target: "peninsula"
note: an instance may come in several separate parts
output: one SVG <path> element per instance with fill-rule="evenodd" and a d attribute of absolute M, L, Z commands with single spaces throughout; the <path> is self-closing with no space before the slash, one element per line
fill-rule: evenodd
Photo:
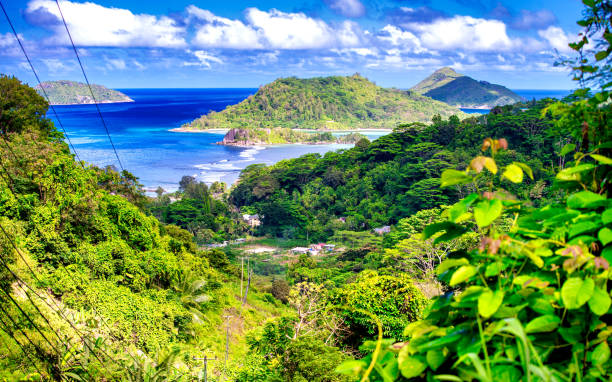
<path fill-rule="evenodd" d="M 65 105 L 88 104 L 93 104 L 97 101 L 99 103 L 111 103 L 134 102 L 130 97 L 120 92 L 101 85 L 92 84 L 91 89 L 95 97 L 95 101 L 91 94 L 87 84 L 74 81 L 63 80 L 57 81 L 46 81 L 35 87 L 37 92 L 44 97 L 44 92 L 49 98 L 49 103 L 53 105 Z"/>

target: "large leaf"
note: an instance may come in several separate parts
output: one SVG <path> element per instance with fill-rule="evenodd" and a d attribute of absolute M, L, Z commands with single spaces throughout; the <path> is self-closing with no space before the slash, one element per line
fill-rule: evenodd
<path fill-rule="evenodd" d="M 455 222 L 463 215 L 467 212 L 470 205 L 478 198 L 478 194 L 472 193 L 463 199 L 452 206 L 449 210 L 449 220 Z"/>
<path fill-rule="evenodd" d="M 586 208 L 594 204 L 606 199 L 602 196 L 597 194 L 589 191 L 583 191 L 570 195 L 567 199 L 567 204 L 569 208 Z"/>
<path fill-rule="evenodd" d="M 595 315 L 600 316 L 607 313 L 609 310 L 612 302 L 609 294 L 604 290 L 598 287 L 595 287 L 592 295 L 588 302 L 589 307 Z"/>
<path fill-rule="evenodd" d="M 568 309 L 575 309 L 579 308 L 587 302 L 592 297 L 594 290 L 594 281 L 589 278 L 585 280 L 577 277 L 573 277 L 566 280 L 561 290 L 561 295 L 564 305 Z"/>
<path fill-rule="evenodd" d="M 604 225 L 606 225 L 612 222 L 612 208 L 605 210 L 602 214 L 601 218 Z"/>
<path fill-rule="evenodd" d="M 441 187 L 447 187 L 461 184 L 470 183 L 472 180 L 472 178 L 464 172 L 452 169 L 447 169 L 442 172 L 441 177 Z"/>
<path fill-rule="evenodd" d="M 532 169 L 527 165 L 523 163 L 519 162 L 513 162 L 513 164 L 521 168 L 529 177 L 529 178 L 533 180 L 534 178 Z"/>
<path fill-rule="evenodd" d="M 460 258 L 456 259 L 446 259 L 441 262 L 438 266 L 436 270 L 437 274 L 439 275 L 451 268 L 457 267 L 461 265 L 465 265 L 470 263 L 469 262 L 466 258 Z"/>
<path fill-rule="evenodd" d="M 515 164 L 511 164 L 507 166 L 502 176 L 514 183 L 521 183 L 523 179 L 523 171 L 520 167 Z"/>
<path fill-rule="evenodd" d="M 463 265 L 454 272 L 450 280 L 449 285 L 454 286 L 461 283 L 465 281 L 477 273 L 476 267 L 469 265 Z"/>
<path fill-rule="evenodd" d="M 605 246 L 609 243 L 612 242 L 612 230 L 609 228 L 605 227 L 598 232 L 598 238 L 601 243 Z"/>
<path fill-rule="evenodd" d="M 485 200 L 478 203 L 474 208 L 474 215 L 476 222 L 480 228 L 486 227 L 490 225 L 497 217 L 499 217 L 502 211 L 502 202 L 496 198 L 491 200 Z"/>
<path fill-rule="evenodd" d="M 598 229 L 602 224 L 598 221 L 585 221 L 570 225 L 569 236 L 571 238 L 584 233 L 594 231 Z"/>
<path fill-rule="evenodd" d="M 529 334 L 530 333 L 546 332 L 550 332 L 554 330 L 559 326 L 560 322 L 560 318 L 554 315 L 545 315 L 536 318 L 529 322 L 525 327 L 525 332 Z"/>
<path fill-rule="evenodd" d="M 479 314 L 485 318 L 488 318 L 495 314 L 501 305 L 504 297 L 504 292 L 500 290 L 493 291 L 489 289 L 487 289 L 479 296 L 478 301 L 478 310 Z"/>
<path fill-rule="evenodd" d="M 611 352 L 608 344 L 605 340 L 595 348 L 591 354 L 591 360 L 594 365 L 602 365 L 606 363 L 610 358 L 610 354 Z"/>
<path fill-rule="evenodd" d="M 402 375 L 406 378 L 414 378 L 418 376 L 424 372 L 427 368 L 427 364 L 419 357 L 407 357 L 400 361 L 399 368 Z"/>
<path fill-rule="evenodd" d="M 338 373 L 356 376 L 363 370 L 367 368 L 367 364 L 361 360 L 348 360 L 342 363 L 334 370 Z"/>
<path fill-rule="evenodd" d="M 426 359 L 427 363 L 432 370 L 436 371 L 441 364 L 445 361 L 446 357 L 443 351 L 441 350 L 429 350 L 426 354 Z"/>
<path fill-rule="evenodd" d="M 612 159 L 601 155 L 594 154 L 590 154 L 591 157 L 597 161 L 604 164 L 608 165 L 612 165 Z"/>
<path fill-rule="evenodd" d="M 566 144 L 562 149 L 559 155 L 562 156 L 564 156 L 568 154 L 572 151 L 575 150 L 576 146 L 577 145 L 573 144 L 569 143 L 571 144 Z"/>

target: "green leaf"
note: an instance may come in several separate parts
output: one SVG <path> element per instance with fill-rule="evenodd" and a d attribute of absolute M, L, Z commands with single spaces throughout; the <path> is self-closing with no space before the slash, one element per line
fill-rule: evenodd
<path fill-rule="evenodd" d="M 604 225 L 606 225 L 612 222 L 612 208 L 605 210 L 602 214 L 601 218 Z"/>
<path fill-rule="evenodd" d="M 567 199 L 567 206 L 570 208 L 586 208 L 595 203 L 600 202 L 606 199 L 602 196 L 597 194 L 589 191 L 583 191 L 570 195 Z"/>
<path fill-rule="evenodd" d="M 559 155 L 562 156 L 564 156 L 575 150 L 576 146 L 577 145 L 573 144 L 569 143 L 571 144 L 566 144 L 562 149 Z"/>
<path fill-rule="evenodd" d="M 601 243 L 605 246 L 609 243 L 612 242 L 612 229 L 606 227 L 598 231 L 598 238 Z"/>
<path fill-rule="evenodd" d="M 457 267 L 457 266 L 469 264 L 468 260 L 464 258 L 460 258 L 456 259 L 446 259 L 439 264 L 436 270 L 437 274 L 439 275 L 451 268 Z"/>
<path fill-rule="evenodd" d="M 561 295 L 564 305 L 568 309 L 575 309 L 579 308 L 587 302 L 592 297 L 594 290 L 594 281 L 589 278 L 583 280 L 580 278 L 574 277 L 566 280 L 561 290 Z"/>
<path fill-rule="evenodd" d="M 499 217 L 502 211 L 502 202 L 496 198 L 492 200 L 485 200 L 478 203 L 474 208 L 474 216 L 477 224 L 481 228 L 488 226 L 498 217 Z"/>
<path fill-rule="evenodd" d="M 572 225 L 570 226 L 569 235 L 570 238 L 577 236 L 581 234 L 597 230 L 601 225 L 600 222 L 590 221 L 584 221 Z"/>
<path fill-rule="evenodd" d="M 442 232 L 446 233 L 436 239 L 436 242 L 453 239 L 454 238 L 460 236 L 467 231 L 467 228 L 452 222 L 448 221 L 443 221 L 445 222 L 436 223 L 426 226 L 422 234 L 424 241 L 437 233 Z"/>
<path fill-rule="evenodd" d="M 609 294 L 604 290 L 598 287 L 595 287 L 593 293 L 591 297 L 588 301 L 588 304 L 591 310 L 595 315 L 600 316 L 607 313 L 609 310 L 612 302 Z"/>
<path fill-rule="evenodd" d="M 521 168 L 529 177 L 529 178 L 533 180 L 534 178 L 532 169 L 527 165 L 523 163 L 519 162 L 513 162 L 513 164 Z"/>
<path fill-rule="evenodd" d="M 441 186 L 442 188 L 451 186 L 456 185 L 469 183 L 474 179 L 465 173 L 465 172 L 452 169 L 447 169 L 442 172 L 441 177 Z"/>
<path fill-rule="evenodd" d="M 443 351 L 441 350 L 431 350 L 427 351 L 426 356 L 427 363 L 432 370 L 437 370 L 439 366 L 443 364 L 446 358 Z"/>
<path fill-rule="evenodd" d="M 488 318 L 495 314 L 501 305 L 503 301 L 504 296 L 504 292 L 500 290 L 497 290 L 494 292 L 488 289 L 481 294 L 478 299 L 478 311 L 481 316 L 485 318 Z"/>
<path fill-rule="evenodd" d="M 550 332 L 554 330 L 559 326 L 560 322 L 560 318 L 554 315 L 545 315 L 536 318 L 530 321 L 525 327 L 525 332 L 529 334 L 529 333 Z"/>
<path fill-rule="evenodd" d="M 449 220 L 456 222 L 458 218 L 467 212 L 470 205 L 478 198 L 478 194 L 472 193 L 463 199 L 452 206 L 449 210 Z"/>
<path fill-rule="evenodd" d="M 518 183 L 522 182 L 523 178 L 523 171 L 520 167 L 515 164 L 511 164 L 507 166 L 502 176 L 514 183 Z"/>
<path fill-rule="evenodd" d="M 420 357 L 408 357 L 401 362 L 400 361 L 399 367 L 401 374 L 406 378 L 413 378 L 418 376 L 424 372 L 427 368 L 427 364 L 420 359 Z"/>
<path fill-rule="evenodd" d="M 595 365 L 602 365 L 608 362 L 610 358 L 610 352 L 611 354 L 610 348 L 607 342 L 608 341 L 604 341 L 595 348 L 591 354 L 591 362 Z"/>
<path fill-rule="evenodd" d="M 612 165 L 612 159 L 609 158 L 601 155 L 595 154 L 590 154 L 591 157 L 597 161 L 604 164 L 608 165 Z"/>
<path fill-rule="evenodd" d="M 450 280 L 449 285 L 454 286 L 461 283 L 465 281 L 477 273 L 477 269 L 471 265 L 463 265 L 454 272 Z"/>
<path fill-rule="evenodd" d="M 601 253 L 601 257 L 602 257 L 607 260 L 610 265 L 612 265 L 612 246 L 607 246 L 609 247 L 605 247 Z"/>

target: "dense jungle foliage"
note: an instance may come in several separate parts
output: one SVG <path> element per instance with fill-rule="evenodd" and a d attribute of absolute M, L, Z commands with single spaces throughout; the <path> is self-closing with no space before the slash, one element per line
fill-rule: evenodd
<path fill-rule="evenodd" d="M 556 132 L 555 116 L 543 110 L 554 103 L 553 99 L 496 107 L 490 114 L 461 120 L 453 116 L 446 120 L 436 116 L 431 125 L 417 124 L 404 124 L 396 128 L 394 133 L 382 137 L 371 143 L 366 140 L 359 141 L 354 148 L 341 152 L 331 152 L 324 155 L 313 154 L 282 161 L 272 166 L 252 165 L 241 172 L 239 184 L 231 191 L 229 201 L 238 207 L 249 206 L 264 216 L 262 232 L 285 237 L 309 237 L 315 240 L 327 240 L 339 231 L 362 231 L 397 222 L 402 218 L 421 210 L 453 203 L 474 189 L 474 185 L 462 185 L 441 190 L 439 176 L 447 167 L 464 168 L 478 151 L 479 144 L 488 136 L 506 137 L 512 150 L 504 151 L 497 160 L 503 165 L 515 161 L 525 162 L 533 168 L 535 178 L 523 184 L 510 186 L 509 191 L 538 205 L 554 198 L 554 193 L 549 189 L 559 158 L 558 154 L 568 138 Z"/>
<path fill-rule="evenodd" d="M 464 118 L 465 114 L 456 108 L 415 93 L 379 87 L 365 78 L 356 74 L 348 77 L 335 76 L 304 79 L 293 77 L 279 79 L 260 88 L 257 93 L 238 104 L 230 106 L 219 112 L 211 112 L 182 127 L 197 129 L 230 128 L 310 128 L 331 130 L 365 128 L 386 128 L 391 129 L 399 122 L 429 122 L 433 116 L 437 114 L 448 117 L 454 114 Z"/>

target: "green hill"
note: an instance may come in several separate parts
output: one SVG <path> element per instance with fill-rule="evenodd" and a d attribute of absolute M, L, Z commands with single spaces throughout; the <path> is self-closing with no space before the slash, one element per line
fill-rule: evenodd
<path fill-rule="evenodd" d="M 472 78 L 456 72 L 452 68 L 444 67 L 436 71 L 418 84 L 411 88 L 412 91 L 455 106 L 473 108 L 489 108 L 511 104 L 525 100 L 520 96 L 503 86 L 483 81 L 478 81 Z"/>
<path fill-rule="evenodd" d="M 279 79 L 260 88 L 256 93 L 240 103 L 228 107 L 220 112 L 211 112 L 182 127 L 186 129 L 242 128 L 309 128 L 330 130 L 364 128 L 383 128 L 392 129 L 400 122 L 429 122 L 436 113 L 446 118 L 454 114 L 464 118 L 465 114 L 457 109 L 413 92 L 382 88 L 365 78 L 356 74 L 348 77 L 337 76 L 300 79 L 294 77 Z"/>
<path fill-rule="evenodd" d="M 81 104 L 93 104 L 94 100 L 89 89 L 86 84 L 78 82 L 65 80 L 57 81 L 46 81 L 35 87 L 36 91 L 44 97 L 41 87 L 42 86 L 49 98 L 50 103 L 54 105 Z M 97 103 L 108 103 L 133 102 L 133 100 L 126 95 L 118 91 L 107 88 L 101 85 L 92 84 L 91 86 Z"/>

